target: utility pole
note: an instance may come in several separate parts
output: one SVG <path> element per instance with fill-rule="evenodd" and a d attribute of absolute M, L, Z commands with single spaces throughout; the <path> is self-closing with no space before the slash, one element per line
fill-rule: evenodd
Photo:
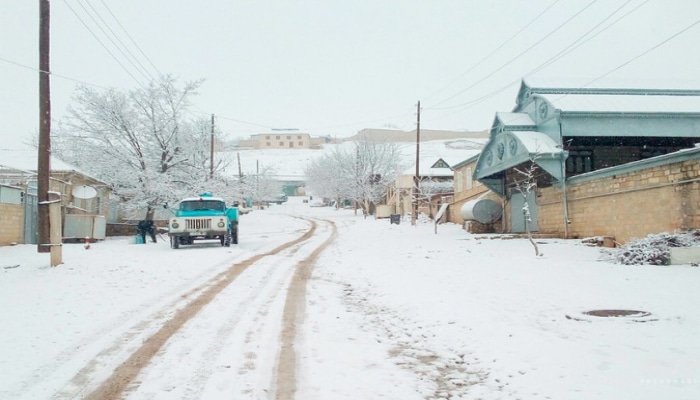
<path fill-rule="evenodd" d="M 412 211 L 411 224 L 416 226 L 416 222 L 418 210 L 418 196 L 419 192 L 418 190 L 420 179 L 419 159 L 420 157 L 420 112 L 421 110 L 420 105 L 420 101 L 418 101 L 417 106 L 417 117 L 416 140 L 416 164 L 415 175 L 413 180 L 412 201 Z"/>
<path fill-rule="evenodd" d="M 50 135 L 51 121 L 50 86 L 50 7 L 49 0 L 40 0 L 39 65 L 39 127 L 37 178 L 38 189 L 37 196 L 38 203 L 37 238 L 38 242 L 37 251 L 41 253 L 47 253 L 51 251 L 50 240 L 49 196 L 50 155 L 51 151 Z"/>
<path fill-rule="evenodd" d="M 214 173 L 214 133 L 215 127 L 214 125 L 215 121 L 215 117 L 213 113 L 211 116 L 211 129 L 210 150 L 210 179 L 213 179 Z"/>

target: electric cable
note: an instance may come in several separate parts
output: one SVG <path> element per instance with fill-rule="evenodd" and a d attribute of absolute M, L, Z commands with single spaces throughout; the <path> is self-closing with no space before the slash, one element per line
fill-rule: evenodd
<path fill-rule="evenodd" d="M 81 1 L 77 0 L 78 4 L 82 7 L 85 12 L 95 23 L 115 47 L 130 63 L 133 66 L 146 78 L 150 80 L 156 80 L 153 76 L 134 55 L 107 23 L 97 10 L 88 1 L 88 5 L 94 14 L 99 18 L 99 23 L 85 7 Z M 108 34 L 102 27 L 104 25 L 111 35 Z M 119 45 L 111 38 L 113 37 L 119 44 Z"/>
<path fill-rule="evenodd" d="M 458 96 L 468 90 L 482 83 L 487 79 L 499 72 L 538 45 L 558 31 L 599 0 L 593 0 L 587 5 L 554 29 L 521 52 L 493 71 L 474 83 L 442 101 L 435 104 L 436 107 Z"/>
<path fill-rule="evenodd" d="M 504 41 L 488 54 L 446 85 L 431 94 L 423 99 L 427 101 L 438 93 L 446 89 L 451 86 L 457 81 L 476 68 L 496 53 L 539 19 L 543 15 L 552 8 L 556 4 L 561 0 L 556 0 L 520 29 Z M 442 104 L 441 102 L 436 105 Z"/>
<path fill-rule="evenodd" d="M 119 60 L 95 34 L 69 3 L 65 0 L 63 1 L 70 10 L 95 39 L 121 67 L 139 86 L 143 87 L 143 85 Z"/>
<path fill-rule="evenodd" d="M 104 1 L 105 0 L 100 0 L 104 7 L 112 17 L 120 28 L 139 51 L 142 56 L 146 59 L 153 69 L 157 72 L 159 76 L 163 75 L 157 67 L 145 53 L 129 33 L 124 27 L 108 6 Z"/>

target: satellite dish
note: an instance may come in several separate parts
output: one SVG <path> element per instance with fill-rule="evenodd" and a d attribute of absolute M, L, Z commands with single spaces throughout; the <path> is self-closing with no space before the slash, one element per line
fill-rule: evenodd
<path fill-rule="evenodd" d="M 76 186 L 72 191 L 72 195 L 77 198 L 82 199 L 90 199 L 95 197 L 97 193 L 95 189 L 92 187 L 84 185 L 80 186 Z"/>

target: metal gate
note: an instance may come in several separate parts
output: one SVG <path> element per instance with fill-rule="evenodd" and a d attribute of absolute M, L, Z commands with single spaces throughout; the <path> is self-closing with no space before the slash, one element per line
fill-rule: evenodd
<path fill-rule="evenodd" d="M 24 244 L 38 244 L 37 231 L 38 209 L 38 198 L 37 193 L 25 192 L 24 197 L 25 208 L 24 211 Z"/>
<path fill-rule="evenodd" d="M 534 189 L 527 194 L 527 203 L 530 214 L 530 221 L 527 221 L 527 227 L 526 225 L 524 209 L 526 197 L 522 192 L 513 189 L 511 193 L 510 204 L 512 233 L 523 233 L 527 232 L 526 226 L 531 232 L 535 232 L 539 230 L 538 225 L 538 215 L 539 213 L 536 201 L 536 194 Z"/>

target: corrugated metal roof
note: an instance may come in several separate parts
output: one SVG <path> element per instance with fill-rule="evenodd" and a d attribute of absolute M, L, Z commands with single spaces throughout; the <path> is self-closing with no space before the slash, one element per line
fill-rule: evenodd
<path fill-rule="evenodd" d="M 700 113 L 700 96 L 642 95 L 600 95 L 578 94 L 536 94 L 548 101 L 555 107 L 563 112 L 604 112 L 657 113 Z"/>

